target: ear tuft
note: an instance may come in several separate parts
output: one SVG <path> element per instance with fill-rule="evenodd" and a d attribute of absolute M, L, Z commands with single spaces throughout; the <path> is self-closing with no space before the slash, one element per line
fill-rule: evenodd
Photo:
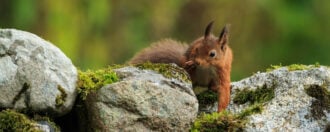
<path fill-rule="evenodd" d="M 207 26 L 205 30 L 204 38 L 208 38 L 210 36 L 212 27 L 214 22 L 215 21 L 211 21 Z"/>
<path fill-rule="evenodd" d="M 231 25 L 230 24 L 226 24 L 224 28 L 222 30 L 219 37 L 218 42 L 222 45 L 226 44 L 228 42 L 229 34 L 229 29 Z"/>

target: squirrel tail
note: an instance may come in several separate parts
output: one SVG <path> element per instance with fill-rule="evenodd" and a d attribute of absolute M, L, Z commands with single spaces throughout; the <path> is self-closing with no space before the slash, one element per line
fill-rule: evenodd
<path fill-rule="evenodd" d="M 162 40 L 152 44 L 150 47 L 144 49 L 135 55 L 128 63 L 131 64 L 136 64 L 148 62 L 155 63 L 174 63 L 180 66 L 182 65 L 182 61 L 185 53 L 188 48 L 188 45 L 183 43 L 178 42 L 171 39 L 165 39 L 163 40 Z"/>

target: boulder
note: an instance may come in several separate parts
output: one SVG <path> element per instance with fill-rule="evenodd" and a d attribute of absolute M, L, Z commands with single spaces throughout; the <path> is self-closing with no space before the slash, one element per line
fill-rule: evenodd
<path fill-rule="evenodd" d="M 261 104 L 263 108 L 260 114 L 255 114 L 247 117 L 248 121 L 243 128 L 247 131 L 323 131 L 330 129 L 330 69 L 325 66 L 312 65 L 308 66 L 300 65 L 292 65 L 290 66 L 277 68 L 271 71 L 261 73 L 257 73 L 254 75 L 237 82 L 232 82 L 232 90 L 230 106 L 226 109 L 230 112 L 237 114 L 248 108 L 252 105 Z M 212 112 L 216 111 L 216 104 L 204 108 L 204 111 Z"/>
<path fill-rule="evenodd" d="M 75 100 L 77 92 L 76 91 L 77 71 L 69 58 L 65 56 L 63 52 L 51 43 L 44 40 L 33 34 L 26 32 L 13 29 L 0 29 L 0 108 L 9 108 L 33 112 L 52 114 L 56 116 L 62 115 L 71 110 Z"/>
<path fill-rule="evenodd" d="M 90 126 L 87 127 L 95 131 L 170 131 L 188 131 L 197 115 L 198 109 L 198 102 L 193 92 L 191 83 L 188 80 L 187 82 L 179 78 L 167 78 L 162 75 L 151 70 L 144 70 L 134 67 L 129 66 L 114 70 L 122 80 L 120 81 L 103 87 L 94 93 L 92 93 L 87 96 L 86 105 L 88 115 L 88 119 Z"/>

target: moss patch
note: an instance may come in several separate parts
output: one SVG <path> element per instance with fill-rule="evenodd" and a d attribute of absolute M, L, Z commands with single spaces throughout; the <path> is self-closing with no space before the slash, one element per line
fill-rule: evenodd
<path fill-rule="evenodd" d="M 224 111 L 219 113 L 215 112 L 210 114 L 203 114 L 198 117 L 195 121 L 191 130 L 192 132 L 196 132 L 200 131 L 205 132 L 213 132 L 232 131 L 237 131 L 242 129 L 244 125 L 244 120 L 236 119 L 238 118 L 234 115 L 226 111 Z"/>
<path fill-rule="evenodd" d="M 258 105 L 253 105 L 248 108 L 237 114 L 233 114 L 227 111 L 223 111 L 219 113 L 216 112 L 208 114 L 201 114 L 195 121 L 191 129 L 192 132 L 196 132 L 200 131 L 204 132 L 233 131 L 242 131 L 245 125 L 248 121 L 246 117 L 256 113 L 260 113 L 262 110 L 262 105 L 260 104 L 256 104 Z"/>
<path fill-rule="evenodd" d="M 261 103 L 257 103 L 257 104 L 252 105 L 247 108 L 238 114 L 237 115 L 238 118 L 241 119 L 245 119 L 246 117 L 256 113 L 261 113 L 263 109 L 262 105 Z"/>
<path fill-rule="evenodd" d="M 279 68 L 283 67 L 282 64 L 278 64 L 280 65 L 271 65 L 269 69 L 268 67 L 266 70 L 268 72 L 270 72 Z"/>
<path fill-rule="evenodd" d="M 196 95 L 199 103 L 199 107 L 202 108 L 209 105 L 213 105 L 216 101 L 217 103 L 218 97 L 217 93 L 214 92 L 210 90 L 208 90 L 206 91 Z"/>
<path fill-rule="evenodd" d="M 56 107 L 58 107 L 62 106 L 65 102 L 67 95 L 67 94 L 63 88 L 62 86 L 58 85 L 57 89 L 60 91 L 60 94 L 56 96 L 56 101 L 55 99 L 56 103 Z"/>
<path fill-rule="evenodd" d="M 250 102 L 252 104 L 259 103 L 263 103 L 269 101 L 274 98 L 275 94 L 274 92 L 274 88 L 267 88 L 267 85 L 263 85 L 262 87 L 258 88 L 255 90 L 249 90 L 246 88 L 241 91 L 238 92 L 235 97 L 234 96 L 233 102 L 237 104 L 244 104 L 248 102 Z"/>
<path fill-rule="evenodd" d="M 147 62 L 147 63 L 133 65 L 141 69 L 147 69 L 155 71 L 163 75 L 164 77 L 169 78 L 173 78 L 180 79 L 185 82 L 191 82 L 190 79 L 190 78 L 187 72 L 185 72 L 185 70 L 177 66 L 172 65 L 172 64 L 154 63 Z"/>
<path fill-rule="evenodd" d="M 79 70 L 78 73 L 79 74 L 78 79 L 77 86 L 78 92 L 80 96 L 83 100 L 85 100 L 87 96 L 91 91 L 95 91 L 107 84 L 110 84 L 115 82 L 119 80 L 116 74 L 112 69 L 114 68 L 110 67 L 107 67 L 109 68 L 106 68 L 94 71 L 90 70 L 83 72 Z"/>
<path fill-rule="evenodd" d="M 311 65 L 295 64 L 290 65 L 286 66 L 282 66 L 281 64 L 279 65 L 271 65 L 271 66 L 269 69 L 268 67 L 266 71 L 269 72 L 282 67 L 287 67 L 289 71 L 303 70 L 307 70 L 315 68 L 319 68 L 320 66 L 320 65 L 317 61 L 315 64 Z"/>
<path fill-rule="evenodd" d="M 313 101 L 311 107 L 312 108 L 311 111 L 312 117 L 316 119 L 321 119 L 321 118 L 326 116 L 324 111 L 330 112 L 330 92 L 324 87 L 326 86 L 313 85 L 309 86 L 311 87 L 305 88 L 305 92 L 310 96 L 315 98 L 317 99 Z"/>
<path fill-rule="evenodd" d="M 16 112 L 12 110 L 4 110 L 0 112 L 0 130 L 3 131 L 9 131 L 7 132 L 14 131 L 22 131 L 37 132 L 41 132 L 36 126 L 34 121 L 29 119 L 28 117 L 23 114 Z"/>

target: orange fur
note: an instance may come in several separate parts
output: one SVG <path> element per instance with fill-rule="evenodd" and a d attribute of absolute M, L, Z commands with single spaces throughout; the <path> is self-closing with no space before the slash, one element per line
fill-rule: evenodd
<path fill-rule="evenodd" d="M 194 86 L 204 86 L 218 93 L 218 112 L 224 110 L 228 105 L 230 101 L 230 79 L 231 65 L 233 57 L 232 51 L 228 45 L 228 40 L 229 38 L 227 26 L 223 29 L 218 39 L 209 32 L 213 24 L 211 22 L 206 29 L 204 37 L 199 38 L 193 42 L 190 46 L 171 40 L 167 39 L 154 44 L 150 47 L 143 50 L 137 54 L 131 59 L 129 63 L 134 64 L 146 62 L 159 63 L 174 63 L 183 68 L 188 72 L 192 80 Z"/>

